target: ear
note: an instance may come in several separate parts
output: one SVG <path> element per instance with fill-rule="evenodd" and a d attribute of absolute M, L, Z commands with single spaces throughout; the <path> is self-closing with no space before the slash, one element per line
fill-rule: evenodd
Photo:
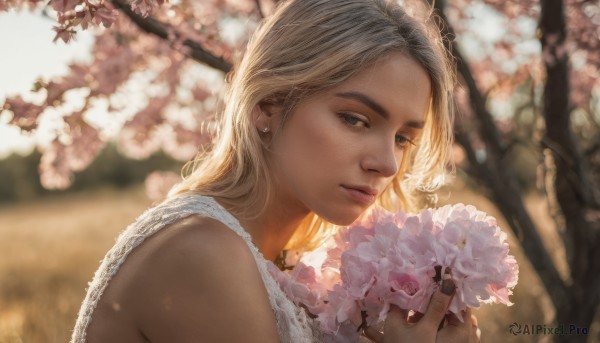
<path fill-rule="evenodd" d="M 263 104 L 259 103 L 254 108 L 252 112 L 252 119 L 257 130 L 262 133 L 268 133 L 272 128 L 272 123 L 273 115 L 269 111 L 267 106 Z"/>

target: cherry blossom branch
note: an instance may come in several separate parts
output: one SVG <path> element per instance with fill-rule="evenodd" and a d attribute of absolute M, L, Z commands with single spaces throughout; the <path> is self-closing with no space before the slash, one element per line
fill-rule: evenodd
<path fill-rule="evenodd" d="M 138 27 L 144 31 L 157 36 L 165 40 L 172 40 L 172 36 L 176 40 L 180 39 L 182 35 L 167 24 L 161 22 L 149 16 L 145 17 L 134 12 L 126 1 L 122 0 L 111 0 L 112 4 L 131 19 Z M 190 39 L 184 39 L 182 44 L 190 49 L 190 57 L 199 62 L 224 72 L 228 72 L 232 67 L 230 63 L 226 61 L 221 57 L 216 56 L 202 47 L 202 45 L 197 42 Z"/>
<path fill-rule="evenodd" d="M 490 190 L 490 196 L 508 222 L 515 235 L 519 238 L 524 251 L 540 278 L 555 307 L 559 309 L 566 305 L 567 299 L 567 289 L 532 220 L 525 208 L 521 195 L 522 191 L 514 173 L 507 165 L 503 158 L 505 148 L 491 114 L 486 108 L 486 102 L 480 91 L 472 74 L 455 41 L 445 40 L 445 43 L 457 62 L 457 68 L 464 81 L 470 100 L 470 105 L 479 122 L 479 134 L 486 144 L 486 157 L 484 161 L 477 159 L 469 139 L 461 128 L 457 128 L 456 138 L 458 143 L 464 147 L 476 177 L 484 183 Z M 433 4 L 441 20 L 440 26 L 444 37 L 455 37 L 454 31 L 444 14 L 444 1 L 437 0 Z"/>

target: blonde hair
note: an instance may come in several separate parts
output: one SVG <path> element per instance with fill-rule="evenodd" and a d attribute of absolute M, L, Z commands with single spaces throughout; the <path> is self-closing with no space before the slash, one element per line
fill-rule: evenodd
<path fill-rule="evenodd" d="M 378 199 L 377 203 L 391 210 L 414 210 L 423 205 L 418 200 L 423 193 L 431 194 L 442 185 L 452 139 L 452 104 L 453 72 L 437 28 L 430 19 L 418 21 L 407 14 L 398 3 L 382 0 L 290 0 L 281 2 L 275 12 L 263 21 L 249 42 L 246 53 L 233 74 L 225 99 L 225 106 L 218 123 L 219 131 L 210 150 L 201 152 L 191 164 L 191 172 L 172 193 L 173 195 L 191 192 L 237 201 L 240 209 L 234 216 L 252 219 L 263 213 L 272 196 L 272 179 L 263 141 L 253 121 L 251 113 L 258 104 L 276 105 L 283 108 L 281 126 L 299 102 L 310 96 L 338 85 L 372 64 L 385 55 L 394 52 L 404 53 L 422 65 L 430 77 L 432 88 L 432 97 L 424 128 L 417 146 L 405 154 L 397 177 Z M 335 227 L 313 213 L 305 219 L 287 245 L 288 249 L 312 249 Z M 249 209 L 261 209 L 252 213 Z"/>

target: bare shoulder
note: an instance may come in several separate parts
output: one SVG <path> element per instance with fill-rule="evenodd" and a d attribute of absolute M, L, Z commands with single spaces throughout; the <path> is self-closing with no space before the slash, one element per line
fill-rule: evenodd
<path fill-rule="evenodd" d="M 254 262 L 253 256 L 246 242 L 236 233 L 219 221 L 211 218 L 198 216 L 190 216 L 165 228 L 158 233 L 153 246 L 149 250 L 150 258 L 157 258 L 158 261 L 196 264 L 195 259 L 202 259 L 206 262 L 222 261 L 218 263 L 208 263 L 205 267 L 220 265 L 224 262 L 235 262 L 248 263 L 248 259 L 251 258 L 250 262 Z M 217 268 L 221 271 L 225 268 Z M 234 264 L 230 267 L 235 268 Z"/>
<path fill-rule="evenodd" d="M 135 269 L 125 292 L 136 310 L 133 315 L 144 335 L 152 342 L 194 341 L 219 342 L 223 341 L 268 342 L 278 342 L 275 320 L 264 285 L 252 253 L 244 240 L 224 224 L 211 218 L 191 216 L 161 230 L 141 246 L 130 266 Z"/>

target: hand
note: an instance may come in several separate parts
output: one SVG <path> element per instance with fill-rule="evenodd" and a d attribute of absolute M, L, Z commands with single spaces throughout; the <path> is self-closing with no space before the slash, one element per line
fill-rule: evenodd
<path fill-rule="evenodd" d="M 442 287 L 433 295 L 425 314 L 417 313 L 409 318 L 407 311 L 392 306 L 384 325 L 384 334 L 371 327 L 366 329 L 364 333 L 368 338 L 377 343 L 423 342 L 430 343 L 436 342 L 451 343 L 479 343 L 479 330 L 477 326 L 477 320 L 469 308 L 463 313 L 464 323 L 460 322 L 454 315 L 446 315 L 448 307 L 455 292 L 455 286 L 451 278 L 443 281 Z M 437 331 L 442 321 L 446 324 L 442 329 Z"/>
<path fill-rule="evenodd" d="M 453 314 L 447 315 L 444 328 L 439 331 L 436 338 L 436 342 L 442 343 L 443 342 L 451 342 L 480 343 L 480 331 L 477 325 L 477 318 L 471 313 L 471 309 L 467 308 L 462 314 L 464 322 L 462 322 Z"/>

